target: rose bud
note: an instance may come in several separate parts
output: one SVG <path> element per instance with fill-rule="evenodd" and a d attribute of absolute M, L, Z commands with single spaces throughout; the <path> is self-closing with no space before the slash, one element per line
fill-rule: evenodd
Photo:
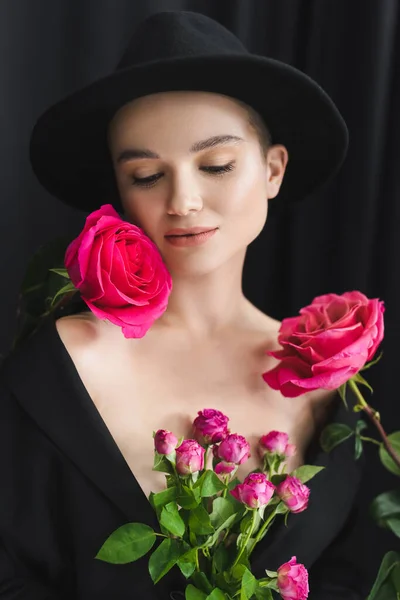
<path fill-rule="evenodd" d="M 216 456 L 224 461 L 228 463 L 234 463 L 239 465 L 246 461 L 250 456 L 250 447 L 248 442 L 243 436 L 236 434 L 228 434 L 218 447 L 216 451 Z"/>
<path fill-rule="evenodd" d="M 287 444 L 285 451 L 285 453 L 284 453 L 287 458 L 289 458 L 295 455 L 297 451 L 297 449 L 295 445 L 293 444 Z"/>
<path fill-rule="evenodd" d="M 227 423 L 228 425 L 229 418 L 219 411 L 212 409 L 205 409 L 199 412 L 193 423 L 194 436 L 199 442 L 205 444 L 205 445 L 218 443 L 224 439 L 228 432 Z"/>
<path fill-rule="evenodd" d="M 299 513 L 303 511 L 307 508 L 310 493 L 310 489 L 297 478 L 293 476 L 287 476 L 286 479 L 279 484 L 276 489 L 277 493 L 281 499 L 292 513 Z"/>
<path fill-rule="evenodd" d="M 230 492 L 237 500 L 252 509 L 257 509 L 268 504 L 274 493 L 275 487 L 266 477 L 264 473 L 252 473 L 246 477 L 243 483 L 238 485 L 232 490 Z"/>
<path fill-rule="evenodd" d="M 285 563 L 278 568 L 277 573 L 277 585 L 281 596 L 283 600 L 307 600 L 309 592 L 308 575 L 307 569 L 303 565 L 296 562 L 296 557 L 292 557 L 290 561 Z"/>
<path fill-rule="evenodd" d="M 159 454 L 166 455 L 171 454 L 175 449 L 179 440 L 176 437 L 172 432 L 165 430 L 160 429 L 156 433 L 154 439 L 154 443 L 155 449 Z"/>
<path fill-rule="evenodd" d="M 224 475 L 232 473 L 237 467 L 236 463 L 231 463 L 223 461 L 222 461 L 216 465 L 214 470 L 217 475 Z"/>
<path fill-rule="evenodd" d="M 276 453 L 281 455 L 285 454 L 285 451 L 288 444 L 288 434 L 283 432 L 276 431 L 272 431 L 267 434 L 261 437 L 259 444 L 261 453 L 263 455 L 267 452 L 272 453 Z"/>
<path fill-rule="evenodd" d="M 179 475 L 187 475 L 195 473 L 204 468 L 204 456 L 205 450 L 197 441 L 189 439 L 190 440 L 184 440 L 176 450 L 176 469 Z"/>

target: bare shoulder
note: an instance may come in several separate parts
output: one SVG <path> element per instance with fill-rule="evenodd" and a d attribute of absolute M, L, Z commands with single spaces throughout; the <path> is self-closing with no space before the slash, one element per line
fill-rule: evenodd
<path fill-rule="evenodd" d="M 100 340 L 102 334 L 99 320 L 94 318 L 92 313 L 85 312 L 66 316 L 60 318 L 55 321 L 55 325 L 61 340 L 68 350 L 73 349 L 86 348 L 93 345 Z"/>

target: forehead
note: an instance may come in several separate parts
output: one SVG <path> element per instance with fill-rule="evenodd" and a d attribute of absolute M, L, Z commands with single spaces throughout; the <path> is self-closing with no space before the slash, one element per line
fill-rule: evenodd
<path fill-rule="evenodd" d="M 165 141 L 184 142 L 186 148 L 192 143 L 199 139 L 218 134 L 230 134 L 244 137 L 250 134 L 248 114 L 245 108 L 231 98 L 219 94 L 204 92 L 165 92 L 142 97 L 126 104 L 117 111 L 109 125 L 109 142 L 113 150 L 119 148 L 123 145 L 133 141 L 150 146 L 152 142 L 160 145 Z"/>

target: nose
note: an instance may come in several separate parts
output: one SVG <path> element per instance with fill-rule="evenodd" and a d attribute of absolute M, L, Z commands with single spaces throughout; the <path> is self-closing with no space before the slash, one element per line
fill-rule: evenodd
<path fill-rule="evenodd" d="M 173 181 L 170 194 L 167 205 L 167 213 L 170 215 L 174 215 L 185 216 L 191 212 L 197 212 L 203 209 L 203 202 L 201 194 L 193 178 L 186 174 L 186 176 L 181 174 L 176 176 Z"/>

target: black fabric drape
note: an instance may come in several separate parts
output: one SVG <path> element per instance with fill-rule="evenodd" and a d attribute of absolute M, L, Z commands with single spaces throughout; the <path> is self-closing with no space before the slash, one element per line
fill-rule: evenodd
<path fill-rule="evenodd" d="M 244 276 L 244 289 L 249 298 L 264 311 L 279 319 L 292 315 L 319 294 L 358 289 L 371 297 L 379 297 L 386 302 L 384 359 L 367 374 L 374 389 L 373 403 L 381 412 L 384 426 L 390 431 L 400 428 L 400 414 L 396 375 L 399 356 L 397 345 L 400 332 L 400 270 L 398 264 L 400 252 L 400 3 L 396 0 L 217 0 L 148 0 L 144 2 L 120 0 L 0 0 L 0 252 L 1 310 L 0 353 L 7 353 L 13 334 L 17 293 L 28 259 L 39 245 L 59 235 L 76 235 L 82 226 L 85 214 L 68 208 L 49 196 L 35 180 L 28 163 L 28 142 L 31 129 L 37 117 L 49 104 L 113 69 L 134 25 L 150 13 L 166 9 L 194 10 L 211 16 L 235 32 L 252 51 L 286 61 L 315 78 L 332 96 L 347 122 L 350 132 L 350 146 L 347 159 L 338 176 L 327 188 L 295 206 L 281 207 L 269 219 L 263 232 L 249 249 Z M 399 480 L 380 468 L 374 447 L 366 449 L 371 466 L 360 493 L 361 515 L 355 526 L 354 542 L 348 553 L 357 553 L 367 578 L 373 579 L 383 553 L 398 546 L 398 539 L 372 524 L 367 513 L 369 501 L 378 493 L 395 487 Z"/>

